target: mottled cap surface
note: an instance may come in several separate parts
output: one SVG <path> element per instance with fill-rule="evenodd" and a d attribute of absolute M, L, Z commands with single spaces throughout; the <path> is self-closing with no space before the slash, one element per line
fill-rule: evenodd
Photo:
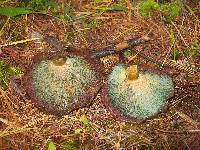
<path fill-rule="evenodd" d="M 128 75 L 127 77 L 127 72 L 131 66 L 120 64 L 114 67 L 113 67 L 112 71 L 109 76 L 106 85 L 103 89 L 104 101 L 105 105 L 110 109 L 114 116 L 122 119 L 125 118 L 130 118 L 130 120 L 142 120 L 153 116 L 159 112 L 165 107 L 166 101 L 169 98 L 173 95 L 174 89 L 173 82 L 171 78 L 165 74 L 161 74 L 156 71 L 153 71 L 143 67 L 138 67 L 138 71 L 139 75 L 137 79 L 130 80 Z"/>
<path fill-rule="evenodd" d="M 78 53 L 75 54 L 71 53 L 67 53 L 60 55 L 55 54 L 52 56 L 38 56 L 41 58 L 37 58 L 33 65 L 29 70 L 25 78 L 26 83 L 25 84 L 27 91 L 33 101 L 37 103 L 42 110 L 48 113 L 59 114 L 59 115 L 66 114 L 76 109 L 89 105 L 95 96 L 102 85 L 101 80 L 101 73 L 96 73 L 102 69 L 98 69 L 100 65 L 96 66 L 96 62 L 91 62 L 82 55 Z"/>

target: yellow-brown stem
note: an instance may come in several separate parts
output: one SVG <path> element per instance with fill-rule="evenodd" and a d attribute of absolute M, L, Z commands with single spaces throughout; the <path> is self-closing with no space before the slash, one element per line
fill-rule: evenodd
<path fill-rule="evenodd" d="M 65 64 L 66 60 L 66 58 L 62 57 L 58 58 L 57 58 L 53 60 L 54 65 L 59 66 L 61 66 Z"/>
<path fill-rule="evenodd" d="M 139 75 L 138 69 L 137 65 L 133 65 L 129 67 L 126 69 L 126 78 L 131 81 L 136 80 L 138 79 Z"/>
<path fill-rule="evenodd" d="M 116 45 L 116 51 L 120 51 L 126 48 L 128 48 L 128 43 L 127 42 L 123 42 L 121 43 L 120 43 Z"/>

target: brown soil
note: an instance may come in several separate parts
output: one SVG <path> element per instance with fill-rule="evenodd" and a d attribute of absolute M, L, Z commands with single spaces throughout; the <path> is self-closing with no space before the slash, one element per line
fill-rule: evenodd
<path fill-rule="evenodd" d="M 52 139 L 58 149 L 64 149 L 62 144 L 68 141 L 78 141 L 81 143 L 77 149 L 117 149 L 121 148 L 130 149 L 186 149 L 197 150 L 200 146 L 200 75 L 199 71 L 190 74 L 185 70 L 170 66 L 161 68 L 154 64 L 143 59 L 138 56 L 133 62 L 148 65 L 165 71 L 174 79 L 175 89 L 175 96 L 168 101 L 167 111 L 161 113 L 156 117 L 141 123 L 129 123 L 116 120 L 110 113 L 102 103 L 100 94 L 95 98 L 93 104 L 89 107 L 80 109 L 62 117 L 58 117 L 51 115 L 47 115 L 37 109 L 34 103 L 29 99 L 24 96 L 25 92 L 17 88 L 18 94 L 14 93 L 11 87 L 6 91 L 1 90 L 0 98 L 1 109 L 0 116 L 0 149 L 46 149 L 48 140 Z M 40 32 L 43 36 L 50 35 L 62 42 L 64 46 L 70 46 L 83 52 L 98 50 L 110 45 L 138 36 L 148 35 L 152 40 L 137 48 L 146 55 L 152 57 L 157 61 L 162 62 L 168 62 L 173 59 L 173 52 L 169 35 L 172 30 L 176 38 L 175 44 L 181 54 L 192 42 L 200 40 L 200 27 L 199 20 L 196 20 L 192 15 L 185 13 L 172 24 L 167 25 L 158 20 L 149 19 L 145 20 L 140 17 L 137 13 L 133 14 L 131 20 L 127 17 L 127 12 L 117 12 L 113 11 L 104 13 L 100 16 L 89 16 L 89 18 L 97 20 L 99 23 L 98 27 L 93 30 L 86 31 L 81 22 L 77 21 L 72 25 L 68 25 L 57 19 L 43 15 L 29 14 L 27 19 L 23 16 L 18 18 L 20 21 L 11 20 L 10 25 L 6 27 L 3 36 L 1 36 L 0 44 L 30 38 L 30 33 L 34 31 Z M 14 66 L 18 66 L 24 69 L 28 68 L 32 62 L 32 56 L 38 53 L 52 51 L 49 44 L 45 42 L 42 49 L 36 48 L 34 42 L 16 45 L 2 48 L 1 59 Z M 190 63 L 194 65 L 198 68 L 200 67 L 199 58 L 180 56 L 178 60 L 184 62 Z M 90 124 L 85 127 L 79 118 L 84 115 L 89 120 Z M 67 37 L 68 34 L 75 30 L 76 36 L 71 42 Z"/>

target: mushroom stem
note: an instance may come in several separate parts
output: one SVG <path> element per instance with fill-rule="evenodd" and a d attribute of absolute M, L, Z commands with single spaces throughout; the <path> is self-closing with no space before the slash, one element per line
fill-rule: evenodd
<path fill-rule="evenodd" d="M 133 66 L 129 66 L 126 70 L 126 78 L 130 81 L 137 80 L 139 76 L 138 68 L 137 65 L 131 65 Z"/>
<path fill-rule="evenodd" d="M 53 64 L 57 66 L 61 66 L 65 64 L 66 60 L 66 58 L 62 57 L 58 58 L 57 58 L 53 60 Z"/>

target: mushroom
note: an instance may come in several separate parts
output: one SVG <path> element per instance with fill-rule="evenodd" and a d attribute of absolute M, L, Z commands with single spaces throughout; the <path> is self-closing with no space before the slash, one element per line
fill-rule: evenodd
<path fill-rule="evenodd" d="M 159 73 L 158 71 L 154 70 L 144 67 L 139 67 L 136 65 L 129 65 L 119 64 L 113 68 L 104 87 L 102 91 L 103 95 L 103 101 L 104 103 L 114 116 L 122 120 L 129 121 L 140 121 L 156 115 L 159 112 L 165 107 L 167 99 L 173 96 L 174 88 L 172 79 L 168 75 Z"/>
<path fill-rule="evenodd" d="M 67 114 L 76 109 L 83 107 L 88 106 L 96 95 L 102 85 L 102 76 L 96 72 L 101 70 L 100 65 L 87 59 L 83 54 L 79 53 L 75 53 L 69 52 L 71 53 L 59 54 L 61 53 L 49 54 L 43 54 L 35 56 L 33 66 L 31 66 L 27 72 L 26 76 L 24 78 L 24 85 L 26 88 L 28 94 L 34 102 L 36 102 L 43 111 L 49 114 L 53 114 L 62 115 Z"/>

